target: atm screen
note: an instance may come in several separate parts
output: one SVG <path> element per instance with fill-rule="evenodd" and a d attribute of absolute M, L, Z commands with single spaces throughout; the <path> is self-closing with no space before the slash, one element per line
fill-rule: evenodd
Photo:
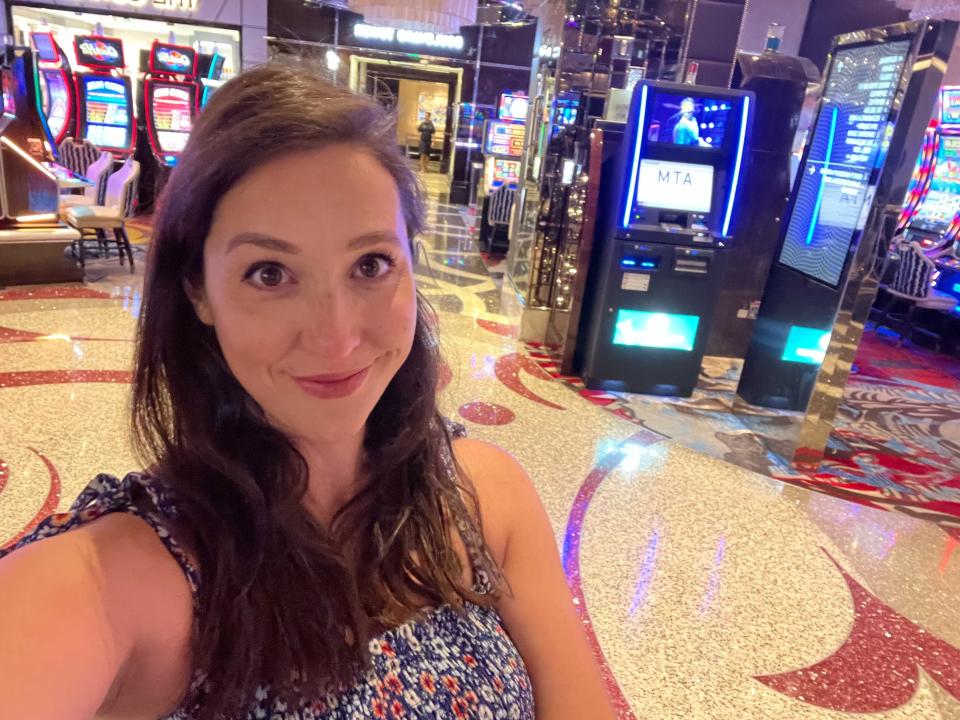
<path fill-rule="evenodd" d="M 696 95 L 673 94 L 664 93 L 657 95 L 652 110 L 647 139 L 652 142 L 705 147 L 718 147 L 722 144 L 732 106 L 730 99 L 719 99 Z"/>
<path fill-rule="evenodd" d="M 126 84 L 121 80 L 108 77 L 82 77 L 81 92 L 85 92 L 86 116 L 86 139 L 98 146 L 112 148 L 125 148 L 129 147 L 130 113 Z"/>
<path fill-rule="evenodd" d="M 929 232 L 941 233 L 947 230 L 960 205 L 960 136 L 942 136 L 940 141 L 934 173 L 927 196 L 910 225 Z"/>
<path fill-rule="evenodd" d="M 910 47 L 910 40 L 898 40 L 885 43 L 838 50 L 831 66 L 820 110 L 804 162 L 799 169 L 793 208 L 779 257 L 779 263 L 835 288 L 840 283 L 852 241 L 865 223 L 865 210 L 872 201 L 871 173 L 882 164 L 889 114 L 899 84 L 901 71 Z"/>
<path fill-rule="evenodd" d="M 192 128 L 192 112 L 193 98 L 191 93 L 183 87 L 154 84 L 153 89 L 153 115 L 152 120 L 159 149 L 164 152 L 179 152 L 183 150 Z"/>
<path fill-rule="evenodd" d="M 714 169 L 712 165 L 708 165 L 648 159 L 641 159 L 637 182 L 637 205 L 700 213 L 708 213 L 711 209 L 714 186 Z"/>

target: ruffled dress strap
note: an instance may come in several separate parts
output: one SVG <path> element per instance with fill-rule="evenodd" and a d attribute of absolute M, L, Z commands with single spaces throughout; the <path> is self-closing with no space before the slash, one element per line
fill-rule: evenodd
<path fill-rule="evenodd" d="M 191 588 L 195 607 L 198 597 L 199 575 L 189 556 L 167 529 L 177 520 L 176 507 L 170 495 L 157 479 L 142 473 L 131 473 L 121 479 L 105 474 L 97 475 L 79 495 L 68 511 L 51 515 L 44 520 L 32 531 L 12 546 L 0 549 L 0 558 L 34 542 L 70 531 L 110 513 L 123 512 L 140 518 L 149 524 L 168 551 L 180 566 Z"/>

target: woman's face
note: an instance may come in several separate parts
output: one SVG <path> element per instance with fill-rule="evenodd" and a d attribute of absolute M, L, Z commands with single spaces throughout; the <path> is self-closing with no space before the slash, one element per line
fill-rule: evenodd
<path fill-rule="evenodd" d="M 331 442 L 357 435 L 411 349 L 416 324 L 417 308 L 411 254 L 398 191 L 390 174 L 370 154 L 355 146 L 343 144 L 282 156 L 253 170 L 223 196 L 216 208 L 204 251 L 203 288 L 190 289 L 199 318 L 214 328 L 224 356 L 233 374 L 276 426 L 296 440 Z"/>

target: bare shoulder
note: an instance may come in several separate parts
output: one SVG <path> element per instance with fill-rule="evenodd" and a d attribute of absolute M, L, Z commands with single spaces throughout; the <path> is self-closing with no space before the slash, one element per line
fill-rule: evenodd
<path fill-rule="evenodd" d="M 520 522 L 532 513 L 540 515 L 544 512 L 537 492 L 529 476 L 520 463 L 508 452 L 493 444 L 473 439 L 461 438 L 453 443 L 454 455 L 478 499 L 486 540 L 499 560 L 503 560 L 511 536 Z"/>
<path fill-rule="evenodd" d="M 171 655 L 178 655 L 182 643 L 188 642 L 192 616 L 192 599 L 187 581 L 154 532 L 145 522 L 128 514 L 111 514 L 79 528 L 28 545 L 0 560 L 0 636 L 5 637 L 0 652 L 0 687 L 15 709 L 22 706 L 26 715 L 38 718 L 93 716 L 121 691 L 126 678 L 148 652 L 171 646 Z M 57 677 L 60 692 L 52 694 L 43 692 L 51 677 Z"/>

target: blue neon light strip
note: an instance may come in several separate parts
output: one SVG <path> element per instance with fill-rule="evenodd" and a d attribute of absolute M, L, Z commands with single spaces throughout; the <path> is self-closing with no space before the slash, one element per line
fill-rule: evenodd
<path fill-rule="evenodd" d="M 739 140 L 732 183 L 722 231 L 723 236 L 728 236 L 734 206 L 738 188 L 738 182 L 742 163 L 742 159 L 746 136 L 746 132 L 749 115 L 749 105 L 750 99 L 748 95 L 743 98 L 743 108 L 741 116 L 741 124 Z"/>
<path fill-rule="evenodd" d="M 815 204 L 814 210 L 811 217 L 805 244 L 809 246 L 812 242 L 815 230 L 818 225 L 818 221 L 820 210 L 822 205 L 824 182 L 824 172 L 828 168 L 832 158 L 833 147 L 838 116 L 839 112 L 839 108 L 835 107 L 832 114 L 831 123 L 825 160 L 820 172 L 820 179 L 817 197 Z"/>
<path fill-rule="evenodd" d="M 960 283 L 954 283 L 953 286 L 953 291 L 957 293 L 960 293 Z"/>
<path fill-rule="evenodd" d="M 636 142 L 629 185 L 623 215 L 622 227 L 625 228 L 629 227 L 629 221 L 633 207 L 638 177 L 641 147 L 643 139 L 643 134 L 647 97 L 649 86 L 643 85 L 641 88 L 641 95 L 639 116 L 636 127 Z"/>

